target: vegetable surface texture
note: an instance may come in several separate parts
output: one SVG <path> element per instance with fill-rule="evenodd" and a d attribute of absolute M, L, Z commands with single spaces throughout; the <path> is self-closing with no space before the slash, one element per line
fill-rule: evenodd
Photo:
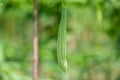
<path fill-rule="evenodd" d="M 67 19 L 67 12 L 66 8 L 62 8 L 61 18 L 59 27 L 58 34 L 57 47 L 57 54 L 58 62 L 61 68 L 65 73 L 67 69 L 67 65 L 66 54 L 67 50 L 66 52 L 66 33 Z"/>

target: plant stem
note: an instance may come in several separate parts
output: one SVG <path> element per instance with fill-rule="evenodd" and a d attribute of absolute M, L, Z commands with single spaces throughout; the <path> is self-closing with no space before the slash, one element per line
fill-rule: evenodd
<path fill-rule="evenodd" d="M 33 12 L 34 18 L 34 29 L 33 42 L 33 80 L 38 80 L 38 0 L 34 0 L 34 8 Z"/>

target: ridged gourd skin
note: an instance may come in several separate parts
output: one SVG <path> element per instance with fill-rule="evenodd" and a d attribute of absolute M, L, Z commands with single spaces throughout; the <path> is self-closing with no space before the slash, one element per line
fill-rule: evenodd
<path fill-rule="evenodd" d="M 59 26 L 58 34 L 57 47 L 57 54 L 58 62 L 61 68 L 65 73 L 67 69 L 67 65 L 66 54 L 67 50 L 66 52 L 66 34 L 67 20 L 67 9 L 66 8 L 62 8 L 61 18 Z"/>

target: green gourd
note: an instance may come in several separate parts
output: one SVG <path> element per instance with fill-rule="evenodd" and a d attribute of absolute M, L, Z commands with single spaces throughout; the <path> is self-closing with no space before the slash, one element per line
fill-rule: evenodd
<path fill-rule="evenodd" d="M 67 23 L 66 25 L 67 21 L 67 12 L 66 8 L 62 7 L 62 11 L 60 23 L 58 33 L 57 47 L 57 54 L 58 62 L 61 68 L 65 73 L 67 69 L 67 65 L 66 54 L 66 29 Z"/>
<path fill-rule="evenodd" d="M 103 14 L 102 13 L 102 8 L 100 4 L 101 3 L 97 3 L 96 6 L 96 11 L 97 19 L 97 23 L 100 24 L 102 23 Z"/>

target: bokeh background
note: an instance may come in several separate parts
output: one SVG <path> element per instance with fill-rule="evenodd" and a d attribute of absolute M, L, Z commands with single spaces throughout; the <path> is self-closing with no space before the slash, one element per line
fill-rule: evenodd
<path fill-rule="evenodd" d="M 59 24 L 61 15 L 61 9 L 60 0 L 38 0 L 39 8 L 39 45 L 39 80 L 120 80 L 120 0 L 65 0 L 65 6 L 68 10 L 67 33 L 67 50 L 68 70 L 66 74 L 63 73 L 58 64 L 56 54 L 56 45 L 58 29 Z M 0 0 L 0 80 L 32 80 L 32 59 L 33 55 L 32 51 L 33 45 L 32 47 L 33 29 L 33 0 Z"/>

